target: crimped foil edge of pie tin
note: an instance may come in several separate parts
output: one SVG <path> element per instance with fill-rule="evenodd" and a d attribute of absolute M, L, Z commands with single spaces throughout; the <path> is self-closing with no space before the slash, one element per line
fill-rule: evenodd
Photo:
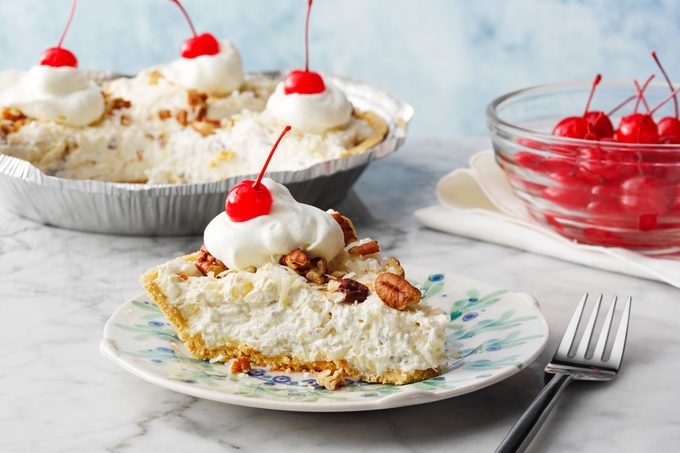
<path fill-rule="evenodd" d="M 220 181 L 194 184 L 158 185 L 114 183 L 100 181 L 68 179 L 47 175 L 26 161 L 0 153 L 0 207 L 30 220 L 59 227 L 90 232 L 113 234 L 157 236 L 201 234 L 210 220 L 224 208 L 225 195 L 230 187 L 243 179 L 257 175 L 240 175 Z M 303 170 L 270 172 L 268 176 L 287 186 L 297 200 L 326 209 L 338 204 L 370 163 L 396 151 L 405 141 L 409 122 L 413 115 L 413 108 L 382 90 L 352 78 L 344 77 L 326 76 L 346 92 L 356 109 L 373 111 L 387 122 L 389 130 L 384 140 L 364 153 L 323 162 Z M 248 73 L 247 78 L 280 80 L 284 71 Z M 93 78 L 104 79 L 112 77 L 107 72 L 93 72 Z"/>

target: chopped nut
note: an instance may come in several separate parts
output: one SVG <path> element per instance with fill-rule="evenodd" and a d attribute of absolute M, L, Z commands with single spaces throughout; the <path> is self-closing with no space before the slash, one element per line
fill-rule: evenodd
<path fill-rule="evenodd" d="M 12 122 L 22 120 L 27 118 L 20 110 L 12 108 L 4 108 L 2 111 L 2 119 L 7 120 Z"/>
<path fill-rule="evenodd" d="M 196 117 L 198 121 L 205 119 L 207 116 L 208 110 L 206 106 L 201 106 L 196 114 Z"/>
<path fill-rule="evenodd" d="M 308 281 L 315 284 L 320 285 L 324 284 L 326 281 L 327 263 L 325 259 L 321 257 L 312 259 L 311 264 L 311 268 L 306 272 L 305 277 Z"/>
<path fill-rule="evenodd" d="M 306 253 L 302 250 L 298 248 L 290 253 L 282 257 L 279 264 L 285 265 L 292 269 L 296 271 L 305 271 L 309 269 L 311 264 L 311 257 Z"/>
<path fill-rule="evenodd" d="M 211 135 L 214 131 L 216 127 L 217 129 L 220 125 L 219 121 L 215 121 L 206 119 L 199 121 L 195 121 L 191 123 L 191 127 L 197 132 L 201 134 L 202 136 L 206 136 Z"/>
<path fill-rule="evenodd" d="M 251 364 L 248 358 L 244 356 L 240 356 L 232 362 L 230 369 L 231 373 L 247 373 L 251 371 Z"/>
<path fill-rule="evenodd" d="M 416 304 L 421 300 L 422 294 L 420 291 L 403 278 L 392 273 L 386 272 L 382 272 L 375 280 L 374 284 L 375 292 L 382 301 L 389 306 L 396 309 L 401 310 Z"/>
<path fill-rule="evenodd" d="M 385 270 L 390 273 L 403 277 L 405 276 L 405 272 L 398 259 L 394 257 L 388 257 L 386 261 Z"/>
<path fill-rule="evenodd" d="M 374 240 L 369 241 L 350 248 L 348 251 L 350 255 L 357 256 L 365 256 L 375 254 L 380 252 L 380 248 L 378 242 Z"/>
<path fill-rule="evenodd" d="M 204 275 L 208 275 L 211 271 L 215 276 L 223 272 L 228 269 L 222 262 L 211 255 L 203 245 L 200 250 L 200 253 L 197 259 L 195 265 Z"/>
<path fill-rule="evenodd" d="M 368 287 L 355 280 L 347 278 L 342 278 L 334 281 L 338 282 L 337 286 L 329 282 L 329 290 L 342 293 L 345 296 L 342 302 L 351 303 L 355 302 L 360 303 L 364 302 L 369 295 L 369 291 Z"/>
<path fill-rule="evenodd" d="M 110 109 L 113 110 L 121 109 L 130 108 L 132 105 L 131 101 L 121 98 L 114 98 L 110 100 Z"/>
<path fill-rule="evenodd" d="M 208 95 L 205 93 L 194 90 L 188 90 L 188 104 L 193 107 L 200 106 L 204 105 L 207 101 Z"/>
<path fill-rule="evenodd" d="M 159 119 L 164 120 L 168 119 L 172 116 L 170 110 L 164 109 L 158 111 L 158 115 Z"/>
<path fill-rule="evenodd" d="M 182 273 L 177 273 L 178 278 L 183 281 L 184 281 L 188 280 L 188 276 L 186 274 Z"/>
<path fill-rule="evenodd" d="M 338 212 L 333 212 L 331 215 L 340 226 L 343 232 L 345 243 L 347 245 L 357 241 L 357 232 L 351 220 Z"/>
<path fill-rule="evenodd" d="M 185 110 L 180 110 L 176 113 L 175 117 L 178 123 L 186 127 L 188 124 L 188 112 Z"/>
<path fill-rule="evenodd" d="M 128 126 L 132 123 L 132 119 L 127 115 L 121 115 L 120 120 L 120 124 L 123 126 Z"/>
<path fill-rule="evenodd" d="M 316 383 L 324 387 L 329 390 L 335 390 L 343 384 L 344 378 L 344 373 L 340 368 L 335 370 L 325 370 L 317 373 L 316 378 Z"/>

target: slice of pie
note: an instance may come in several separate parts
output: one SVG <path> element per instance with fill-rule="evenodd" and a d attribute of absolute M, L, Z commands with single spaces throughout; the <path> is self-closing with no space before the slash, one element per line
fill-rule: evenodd
<path fill-rule="evenodd" d="M 231 371 L 248 371 L 250 363 L 279 370 L 317 372 L 319 383 L 333 389 L 346 377 L 368 382 L 405 384 L 437 376 L 445 362 L 445 330 L 449 319 L 445 314 L 421 301 L 421 292 L 405 279 L 404 271 L 397 259 L 381 257 L 379 243 L 370 239 L 358 240 L 352 222 L 336 212 L 325 212 L 309 206 L 319 217 L 294 226 L 298 230 L 304 230 L 315 222 L 314 231 L 321 231 L 320 226 L 340 236 L 339 252 L 328 259 L 332 241 L 321 242 L 310 232 L 309 242 L 285 254 L 272 250 L 271 259 L 260 260 L 254 234 L 246 233 L 242 236 L 244 246 L 229 251 L 224 259 L 239 269 L 230 268 L 207 250 L 223 253 L 224 248 L 211 235 L 215 224 L 228 222 L 224 213 L 217 217 L 206 230 L 206 245 L 200 251 L 175 259 L 146 271 L 141 280 L 149 295 L 171 322 L 189 351 L 199 359 L 225 362 L 235 359 Z M 264 179 L 263 183 L 275 193 L 272 213 L 259 219 L 281 215 L 281 208 L 274 181 Z M 265 224 L 271 226 L 273 221 L 266 219 L 247 227 L 252 231 Z M 241 233 L 223 233 L 227 244 Z M 258 261 L 257 265 L 244 268 L 249 259 Z"/>

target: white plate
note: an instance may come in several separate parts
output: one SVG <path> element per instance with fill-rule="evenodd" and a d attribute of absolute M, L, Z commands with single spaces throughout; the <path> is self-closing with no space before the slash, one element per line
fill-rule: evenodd
<path fill-rule="evenodd" d="M 272 372 L 262 368 L 256 368 L 248 374 L 231 374 L 228 367 L 221 363 L 211 363 L 193 358 L 178 338 L 174 329 L 155 304 L 142 295 L 123 304 L 106 323 L 101 348 L 103 354 L 131 373 L 151 383 L 188 395 L 231 404 L 280 410 L 322 412 L 372 410 L 420 404 L 444 399 L 471 392 L 496 383 L 518 372 L 533 361 L 544 348 L 548 340 L 549 328 L 534 298 L 524 293 L 511 293 L 459 275 L 408 266 L 408 278 L 424 292 L 424 301 L 449 313 L 451 320 L 447 333 L 448 366 L 440 376 L 421 382 L 400 386 L 373 384 L 349 380 L 339 390 L 329 391 L 318 386 L 312 374 Z"/>

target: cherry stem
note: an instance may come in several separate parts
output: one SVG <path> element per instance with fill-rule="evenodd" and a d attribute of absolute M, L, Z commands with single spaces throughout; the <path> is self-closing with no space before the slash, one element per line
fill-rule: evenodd
<path fill-rule="evenodd" d="M 590 105 L 594 95 L 595 89 L 602 79 L 602 78 L 601 74 L 597 74 L 594 80 L 593 81 L 590 93 L 587 102 L 583 116 L 586 116 L 589 110 Z"/>
<path fill-rule="evenodd" d="M 655 75 L 653 74 L 651 75 L 650 75 L 641 88 L 638 89 L 638 93 L 636 103 L 634 109 L 634 113 L 637 113 L 640 102 L 644 97 L 644 92 L 648 86 L 650 82 L 654 79 Z M 638 85 L 636 82 L 636 87 L 638 87 Z"/>
<path fill-rule="evenodd" d="M 674 98 L 679 91 L 680 93 L 680 87 L 679 87 L 672 91 L 670 95 L 665 98 L 655 107 L 646 114 L 650 116 L 651 116 L 662 106 L 670 100 Z"/>
<path fill-rule="evenodd" d="M 57 48 L 61 48 L 64 40 L 74 17 L 75 12 L 77 4 L 77 0 L 73 0 L 70 15 L 67 21 L 66 25 L 64 29 L 57 45 Z"/>
<path fill-rule="evenodd" d="M 629 103 L 637 98 L 639 96 L 636 94 L 632 95 L 628 98 L 613 108 L 611 111 L 607 113 L 607 117 L 612 115 Z"/>
<path fill-rule="evenodd" d="M 305 72 L 309 72 L 309 24 L 311 11 L 313 0 L 308 0 L 308 6 L 306 15 L 305 28 Z"/>
<path fill-rule="evenodd" d="M 668 84 L 671 91 L 673 91 L 673 85 L 671 80 L 661 63 L 657 56 L 656 51 L 652 51 L 651 54 L 656 63 Z M 679 116 L 679 108 L 677 96 L 673 96 L 674 103 L 674 107 L 675 117 L 678 118 Z"/>
<path fill-rule="evenodd" d="M 646 109 L 647 112 L 649 112 L 650 108 L 643 94 L 642 93 L 642 89 L 639 84 L 637 80 L 633 80 L 638 93 L 639 94 L 635 97 L 640 96 L 643 104 Z"/>
<path fill-rule="evenodd" d="M 186 19 L 190 27 L 192 33 L 194 37 L 197 37 L 197 34 L 195 28 L 191 19 L 187 12 L 179 0 L 169 0 L 172 2 L 176 4 L 179 8 Z"/>
<path fill-rule="evenodd" d="M 292 129 L 288 124 L 281 133 L 277 140 L 273 146 L 255 183 L 252 187 L 256 190 L 258 190 L 259 186 L 269 164 L 273 156 L 273 155 L 282 139 L 285 135 L 287 133 Z"/>

